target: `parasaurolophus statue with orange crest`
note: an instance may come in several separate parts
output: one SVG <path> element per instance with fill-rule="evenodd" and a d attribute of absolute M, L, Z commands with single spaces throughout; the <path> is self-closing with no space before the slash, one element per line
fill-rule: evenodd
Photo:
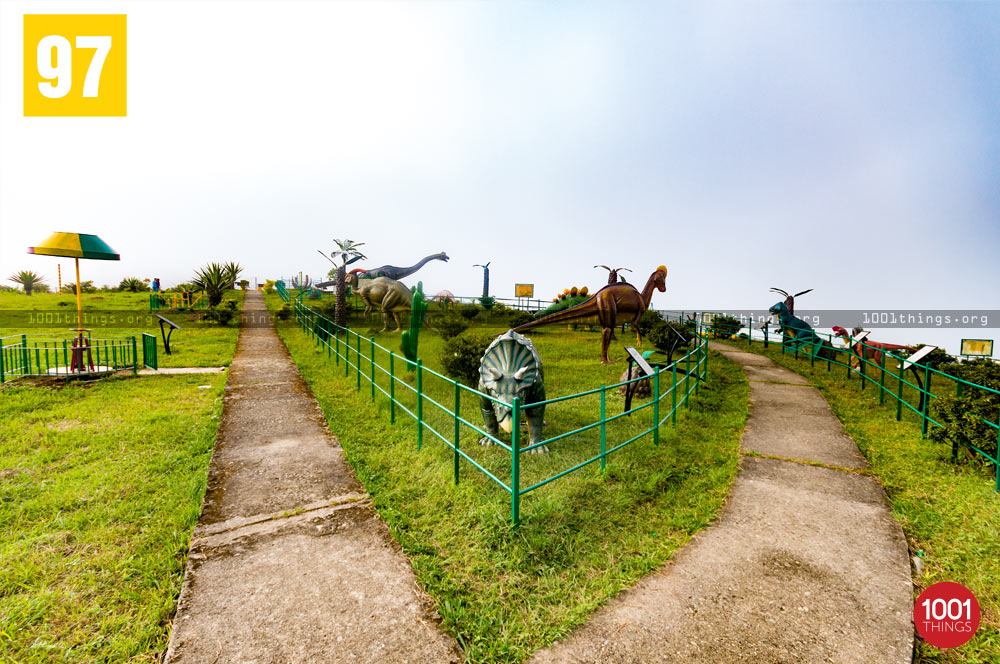
<path fill-rule="evenodd" d="M 629 283 L 622 282 L 606 285 L 583 302 L 577 305 L 514 328 L 519 333 L 538 327 L 555 323 L 596 322 L 602 326 L 601 362 L 605 364 L 609 363 L 608 352 L 614 329 L 619 320 L 631 323 L 636 333 L 637 346 L 641 345 L 641 337 L 638 330 L 637 324 L 650 305 L 654 289 L 664 293 L 667 268 L 661 265 L 654 270 L 641 292 Z"/>

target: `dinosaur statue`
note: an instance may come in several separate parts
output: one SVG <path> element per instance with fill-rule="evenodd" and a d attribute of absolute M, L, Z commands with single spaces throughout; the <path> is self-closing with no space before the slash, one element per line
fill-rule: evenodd
<path fill-rule="evenodd" d="M 619 271 L 626 271 L 631 272 L 630 269 L 623 267 L 615 268 L 613 269 L 605 265 L 594 265 L 594 268 L 601 267 L 609 271 L 608 286 L 619 282 L 626 283 L 624 276 L 619 275 Z"/>
<path fill-rule="evenodd" d="M 429 255 L 414 265 L 407 267 L 400 267 L 389 265 L 384 265 L 380 267 L 368 270 L 361 269 L 357 269 L 353 271 L 359 274 L 361 279 L 373 279 L 379 277 L 385 277 L 397 281 L 418 271 L 423 265 L 432 260 L 439 260 L 447 262 L 449 258 L 446 253 L 442 252 L 437 254 Z M 335 284 L 335 281 L 328 281 L 316 284 L 317 288 L 325 288 Z"/>
<path fill-rule="evenodd" d="M 513 402 L 514 397 L 520 397 L 529 430 L 529 444 L 533 445 L 542 441 L 544 405 L 531 408 L 530 404 L 546 400 L 541 358 L 530 340 L 514 331 L 510 330 L 494 340 L 486 350 L 480 362 L 478 390 L 509 404 Z M 500 427 L 509 435 L 519 423 L 513 421 L 511 408 L 481 396 L 480 403 L 486 432 L 495 437 L 499 434 Z M 534 453 L 548 452 L 547 446 L 541 446 L 530 451 Z M 493 444 L 489 437 L 483 436 L 479 442 L 483 445 Z"/>
<path fill-rule="evenodd" d="M 913 350 L 912 346 L 892 344 L 881 342 L 877 342 L 866 339 L 862 342 L 859 342 L 852 345 L 852 349 L 857 357 L 851 360 L 852 369 L 859 369 L 861 359 L 857 358 L 871 359 L 875 364 L 880 364 L 882 360 L 883 351 L 902 350 Z M 834 326 L 832 329 L 837 337 L 843 338 L 850 343 L 851 339 L 864 331 L 859 327 L 855 327 L 851 333 L 839 326 Z"/>
<path fill-rule="evenodd" d="M 535 313 L 534 317 L 539 318 L 564 310 L 586 301 L 589 295 L 589 290 L 586 286 L 579 288 L 574 286 L 566 289 L 556 297 L 551 299 L 553 303 L 546 308 Z"/>
<path fill-rule="evenodd" d="M 358 287 L 359 279 L 359 272 L 351 272 L 347 278 L 347 282 L 365 303 L 364 318 L 368 317 L 376 306 L 381 310 L 384 323 L 383 331 L 388 331 L 390 314 L 397 324 L 396 332 L 400 332 L 402 328 L 400 313 L 411 309 L 413 295 L 410 289 L 400 282 L 385 277 L 381 277 L 371 280 L 359 289 Z"/>
<path fill-rule="evenodd" d="M 517 333 L 553 323 L 572 322 L 584 322 L 595 319 L 602 328 L 601 362 L 605 364 L 610 363 L 607 352 L 619 316 L 627 318 L 636 332 L 637 346 L 641 346 L 641 337 L 637 324 L 650 305 L 654 288 L 664 293 L 667 268 L 661 264 L 650 276 L 641 293 L 632 284 L 620 283 L 606 285 L 585 301 L 575 306 L 514 328 Z"/>
<path fill-rule="evenodd" d="M 787 302 L 778 302 L 769 308 L 769 313 L 777 316 L 784 339 L 788 342 L 794 343 L 799 348 L 806 346 L 810 347 L 815 356 L 826 358 L 833 352 L 832 345 L 820 338 L 806 321 L 791 314 Z"/>

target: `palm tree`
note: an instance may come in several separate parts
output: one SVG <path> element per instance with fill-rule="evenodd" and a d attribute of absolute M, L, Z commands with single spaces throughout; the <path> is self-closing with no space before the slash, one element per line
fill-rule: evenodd
<path fill-rule="evenodd" d="M 45 283 L 45 278 L 31 271 L 22 271 L 13 274 L 9 277 L 9 281 L 19 284 L 23 286 L 26 295 L 31 296 L 34 286 Z"/>
<path fill-rule="evenodd" d="M 352 263 L 367 257 L 358 250 L 364 243 L 357 243 L 349 239 L 339 240 L 334 239 L 338 249 L 331 253 L 329 257 L 336 267 L 335 278 L 336 299 L 335 304 L 334 322 L 337 326 L 344 327 L 346 320 L 346 267 Z M 336 260 L 339 256 L 340 265 Z"/>
<path fill-rule="evenodd" d="M 228 265 L 223 265 L 213 262 L 196 271 L 192 284 L 196 289 L 204 292 L 208 299 L 209 306 L 213 307 L 221 303 L 224 293 L 229 290 L 234 279 Z"/>

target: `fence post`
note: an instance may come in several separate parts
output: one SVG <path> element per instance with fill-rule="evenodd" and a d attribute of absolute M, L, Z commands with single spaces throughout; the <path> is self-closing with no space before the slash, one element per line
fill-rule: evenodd
<path fill-rule="evenodd" d="M 677 407 L 677 375 L 676 362 L 671 364 L 672 372 L 672 387 L 671 391 L 672 397 L 672 407 L 671 411 L 672 425 L 676 426 L 677 416 L 676 417 Z"/>
<path fill-rule="evenodd" d="M 703 362 L 703 369 L 702 380 L 707 380 L 708 369 L 709 349 L 706 341 L 705 343 L 702 344 Z"/>
<path fill-rule="evenodd" d="M 454 481 L 456 485 L 459 483 L 460 447 L 460 421 L 459 421 L 461 405 L 461 389 L 458 382 L 454 381 L 454 449 L 453 458 L 454 466 Z"/>
<path fill-rule="evenodd" d="M 690 364 L 691 356 L 690 351 L 686 356 L 685 394 L 684 403 L 686 409 L 690 409 Z"/>
<path fill-rule="evenodd" d="M 904 382 L 903 378 L 905 371 L 904 366 L 904 362 L 901 358 L 899 365 L 899 369 L 897 379 L 897 392 L 896 396 L 897 400 L 897 408 L 896 417 L 897 421 L 901 421 L 903 396 L 903 388 Z"/>
<path fill-rule="evenodd" d="M 515 528 L 519 526 L 520 479 L 519 474 L 520 436 L 520 397 L 514 397 L 512 405 L 512 411 L 513 423 L 511 439 L 512 441 L 511 502 L 511 513 L 512 523 Z"/>
<path fill-rule="evenodd" d="M 921 414 L 922 418 L 922 437 L 926 438 L 928 430 L 928 420 L 929 404 L 931 396 L 931 380 L 932 376 L 929 364 L 925 364 L 924 367 L 925 378 L 924 383 Z"/>
<path fill-rule="evenodd" d="M 653 417 L 654 421 L 653 426 L 653 441 L 654 445 L 659 445 L 659 432 L 660 420 L 659 416 L 660 386 L 660 374 L 661 368 L 657 366 L 653 378 Z M 602 404 L 603 407 L 603 399 Z M 603 411 L 602 416 L 603 419 Z"/>
<path fill-rule="evenodd" d="M 769 345 L 768 326 L 764 326 L 763 330 L 764 332 L 764 346 L 765 350 L 768 349 Z"/>
<path fill-rule="evenodd" d="M 335 364 L 339 364 L 340 358 L 340 343 L 339 334 L 340 330 L 338 326 L 334 326 L 334 333 L 335 341 L 334 350 Z"/>
<path fill-rule="evenodd" d="M 417 449 L 420 450 L 422 445 L 423 431 L 423 405 L 422 394 L 423 390 L 422 359 L 418 358 L 416 361 L 416 377 L 417 399 L 416 409 L 417 417 Z"/>
<path fill-rule="evenodd" d="M 370 371 L 371 393 L 371 398 L 373 402 L 375 399 L 375 394 L 376 390 L 375 385 L 375 364 L 374 360 L 375 350 L 375 346 L 374 337 L 370 337 Z"/>
<path fill-rule="evenodd" d="M 65 339 L 63 339 L 64 363 L 65 374 L 67 375 L 67 381 L 68 383 L 68 378 L 70 363 L 68 355 L 68 341 Z"/>
<path fill-rule="evenodd" d="M 997 437 L 997 448 L 995 454 L 996 466 L 995 481 L 995 491 L 1000 493 L 1000 428 L 998 428 Z M 998 415 L 998 427 L 1000 427 L 1000 415 Z"/>
<path fill-rule="evenodd" d="M 2 339 L 0 339 L 0 384 L 4 383 L 4 356 L 3 343 Z M 57 358 L 57 351 L 56 353 L 56 360 Z"/>
<path fill-rule="evenodd" d="M 395 397 L 394 399 L 395 389 L 394 360 L 395 354 L 390 352 L 389 360 L 390 380 L 389 387 L 390 409 L 390 423 L 395 423 Z"/>
<path fill-rule="evenodd" d="M 884 382 L 885 366 L 885 362 L 886 352 L 882 351 L 880 354 L 880 376 L 879 385 L 880 389 L 879 396 L 879 401 L 880 405 L 884 403 L 884 395 L 885 389 Z"/>
<path fill-rule="evenodd" d="M 360 334 L 356 334 L 356 338 L 357 342 L 356 347 L 356 384 L 357 390 L 361 390 L 361 375 L 362 377 L 361 358 L 362 354 L 361 347 L 361 338 Z"/>
<path fill-rule="evenodd" d="M 137 375 L 137 357 L 136 340 L 135 335 L 131 336 L 132 355 L 133 361 L 133 376 Z"/>
<path fill-rule="evenodd" d="M 605 454 L 606 450 L 606 389 L 602 383 L 600 390 L 600 464 L 600 470 L 602 474 L 605 472 L 606 462 Z"/>
<path fill-rule="evenodd" d="M 862 341 L 862 345 L 859 362 L 859 368 L 861 379 L 861 384 L 860 386 L 862 391 L 864 390 L 867 382 L 866 367 L 867 362 L 865 358 L 867 354 L 866 351 L 866 347 Z"/>
<path fill-rule="evenodd" d="M 30 365 L 29 352 L 26 337 L 23 333 L 22 338 L 22 356 L 21 360 L 22 368 L 22 375 L 28 375 L 30 372 Z"/>

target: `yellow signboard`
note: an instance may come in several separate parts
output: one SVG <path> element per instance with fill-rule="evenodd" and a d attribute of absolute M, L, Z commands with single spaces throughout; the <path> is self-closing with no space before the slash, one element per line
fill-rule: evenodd
<path fill-rule="evenodd" d="M 515 284 L 515 297 L 521 298 L 519 297 L 531 298 L 534 296 L 533 292 L 534 288 L 534 284 Z"/>
<path fill-rule="evenodd" d="M 993 354 L 993 340 L 979 339 L 961 339 L 961 349 L 960 354 L 963 356 L 982 356 L 991 357 Z"/>

